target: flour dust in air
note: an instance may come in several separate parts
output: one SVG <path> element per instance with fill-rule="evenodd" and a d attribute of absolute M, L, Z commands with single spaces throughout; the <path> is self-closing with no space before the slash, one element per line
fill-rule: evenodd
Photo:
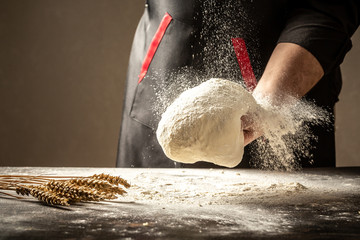
<path fill-rule="evenodd" d="M 286 101 L 282 101 L 282 105 L 273 105 L 267 97 L 258 96 L 254 96 L 258 104 L 262 106 L 263 111 L 257 112 L 257 119 L 263 132 L 263 136 L 254 142 L 251 150 L 252 158 L 252 165 L 258 168 L 270 170 L 282 170 L 289 171 L 301 169 L 301 161 L 307 161 L 311 164 L 313 161 L 311 153 L 317 142 L 317 138 L 311 130 L 311 126 L 330 127 L 332 115 L 327 111 L 315 105 L 314 103 L 289 96 L 288 95 Z"/>

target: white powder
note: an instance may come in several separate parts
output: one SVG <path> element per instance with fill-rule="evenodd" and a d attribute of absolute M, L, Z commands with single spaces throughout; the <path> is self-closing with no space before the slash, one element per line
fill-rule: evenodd
<path fill-rule="evenodd" d="M 297 174 L 295 183 L 293 173 L 277 172 L 266 174 L 260 171 L 243 171 L 239 176 L 235 170 L 228 170 L 223 173 L 223 170 L 195 169 L 179 171 L 179 169 L 168 169 L 165 171 L 158 169 L 148 169 L 129 178 L 136 182 L 129 190 L 129 194 L 123 197 L 125 201 L 130 201 L 143 202 L 147 204 L 151 202 L 168 207 L 173 204 L 182 204 L 195 206 L 198 204 L 204 206 L 210 205 L 225 206 L 230 204 L 235 205 L 241 205 L 245 203 L 258 203 L 260 204 L 293 201 L 300 202 L 309 200 L 312 194 L 319 194 L 318 188 L 324 188 L 323 184 L 328 182 L 312 183 L 303 175 Z M 328 184 L 332 188 L 337 185 Z"/>
<path fill-rule="evenodd" d="M 300 166 L 299 162 L 300 158 L 306 158 L 312 161 L 312 157 L 310 151 L 317 139 L 315 135 L 310 131 L 309 124 L 326 126 L 330 123 L 329 118 L 329 113 L 312 103 L 289 96 L 287 96 L 286 100 L 282 101 L 282 105 L 272 105 L 266 97 L 259 96 L 255 96 L 256 100 L 262 107 L 266 111 L 261 111 L 257 112 L 258 122 L 265 136 L 257 140 L 253 154 L 257 154 L 258 160 L 254 164 L 258 167 L 265 169 L 284 170 L 297 170 Z"/>
<path fill-rule="evenodd" d="M 184 92 L 168 107 L 159 123 L 157 131 L 157 138 L 165 153 L 171 159 L 185 163 L 194 163 L 198 161 L 205 161 L 228 167 L 234 167 L 239 164 L 242 159 L 244 148 L 244 137 L 241 128 L 241 117 L 250 111 L 254 111 L 258 106 L 251 94 L 247 91 L 239 84 L 227 80 L 217 79 L 211 79 L 197 86 Z"/>

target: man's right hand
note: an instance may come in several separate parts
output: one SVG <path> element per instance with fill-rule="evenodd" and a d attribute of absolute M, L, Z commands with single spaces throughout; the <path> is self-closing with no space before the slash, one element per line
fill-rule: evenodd
<path fill-rule="evenodd" d="M 253 115 L 245 115 L 241 117 L 242 129 L 244 136 L 244 146 L 248 145 L 250 143 L 263 135 L 262 131 L 258 124 L 257 123 L 257 118 Z"/>

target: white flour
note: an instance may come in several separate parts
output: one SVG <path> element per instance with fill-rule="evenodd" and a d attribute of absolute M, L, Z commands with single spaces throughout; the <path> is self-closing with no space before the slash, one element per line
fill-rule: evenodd
<path fill-rule="evenodd" d="M 259 122 L 264 133 L 263 137 L 256 141 L 256 145 L 254 153 L 258 156 L 258 161 L 254 164 L 258 167 L 266 169 L 283 170 L 295 170 L 299 168 L 299 158 L 304 157 L 312 161 L 312 157 L 310 151 L 317 139 L 315 135 L 310 131 L 308 123 L 315 125 L 325 125 L 329 124 L 329 113 L 312 103 L 289 96 L 281 105 L 275 106 L 270 104 L 268 99 L 257 96 L 255 96 L 257 102 L 266 110 L 258 112 Z"/>
<path fill-rule="evenodd" d="M 124 200 L 162 203 L 165 207 L 169 204 L 192 204 L 201 206 L 218 205 L 238 205 L 246 203 L 271 203 L 289 200 L 295 198 L 299 203 L 302 198 L 308 199 L 309 194 L 311 194 L 315 186 L 312 186 L 300 177 L 294 183 L 294 178 L 289 177 L 286 173 L 271 173 L 266 175 L 262 172 L 236 172 L 224 171 L 213 169 L 192 169 L 190 175 L 188 169 L 181 171 L 174 169 L 175 176 L 168 174 L 159 174 L 157 169 L 150 169 L 151 174 L 145 172 L 138 175 L 132 180 L 137 183 L 132 185 L 129 195 L 124 197 Z"/>

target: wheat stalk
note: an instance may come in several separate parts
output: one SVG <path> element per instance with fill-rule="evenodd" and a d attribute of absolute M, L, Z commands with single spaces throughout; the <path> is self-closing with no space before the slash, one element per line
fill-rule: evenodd
<path fill-rule="evenodd" d="M 115 199 L 118 195 L 122 195 L 127 192 L 122 188 L 119 185 L 129 188 L 130 184 L 124 179 L 120 177 L 102 173 L 103 174 L 97 174 L 87 177 L 75 177 L 43 176 L 21 175 L 0 175 L 0 190 L 14 190 L 18 195 L 27 196 L 33 196 L 39 200 L 51 205 L 62 205 L 67 206 L 73 203 L 83 201 L 101 201 L 109 199 Z M 17 198 L 22 198 L 11 194 L 0 191 L 0 193 Z"/>
<path fill-rule="evenodd" d="M 130 184 L 124 179 L 120 177 L 116 176 L 110 176 L 112 175 L 101 173 L 103 174 L 95 174 L 92 176 L 90 176 L 94 179 L 104 180 L 107 181 L 112 184 L 117 185 L 122 185 L 127 188 L 131 187 L 130 186 Z"/>

